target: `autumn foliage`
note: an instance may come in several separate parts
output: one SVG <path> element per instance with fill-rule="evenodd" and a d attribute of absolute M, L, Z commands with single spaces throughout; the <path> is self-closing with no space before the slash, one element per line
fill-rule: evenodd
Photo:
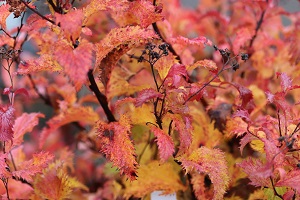
<path fill-rule="evenodd" d="M 148 198 L 152 192 L 158 190 L 166 194 L 176 193 L 177 199 L 300 199 L 300 11 L 290 12 L 284 7 L 289 1 L 264 0 L 252 1 L 201 0 L 195 8 L 184 7 L 179 0 L 98 0 L 76 1 L 60 0 L 54 1 L 0 0 L 0 48 L 1 82 L 0 117 L 0 177 L 2 182 L 0 188 L 2 199 L 128 199 Z M 17 24 L 13 29 L 8 26 L 13 20 Z M 17 19 L 6 20 L 11 16 Z M 300 2 L 292 1 L 299 6 Z"/>

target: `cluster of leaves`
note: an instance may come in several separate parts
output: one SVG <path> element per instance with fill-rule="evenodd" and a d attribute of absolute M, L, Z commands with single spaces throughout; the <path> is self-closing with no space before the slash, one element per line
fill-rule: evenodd
<path fill-rule="evenodd" d="M 142 198 L 157 190 L 162 190 L 164 194 L 176 193 L 178 199 L 300 199 L 300 188 L 298 183 L 300 179 L 300 89 L 300 49 L 299 20 L 299 12 L 289 13 L 276 1 L 218 1 L 202 0 L 194 10 L 182 6 L 179 1 L 120 0 L 58 1 L 48 0 L 43 2 L 48 14 L 43 13 L 34 1 L 18 0 L 2 1 L 0 8 L 0 54 L 2 94 L 0 104 L 0 178 L 3 183 L 0 187 L 2 197 L 10 199 L 127 199 Z M 17 27 L 10 30 L 6 25 L 9 14 L 19 19 Z M 282 18 L 289 20 L 289 25 L 283 25 Z"/>

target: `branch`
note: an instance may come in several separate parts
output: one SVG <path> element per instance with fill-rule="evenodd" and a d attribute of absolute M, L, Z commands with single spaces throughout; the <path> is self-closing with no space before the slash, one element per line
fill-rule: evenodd
<path fill-rule="evenodd" d="M 110 109 L 109 110 L 107 99 L 105 95 L 101 93 L 95 81 L 93 74 L 93 70 L 91 68 L 88 72 L 88 77 L 91 84 L 89 87 L 95 94 L 98 100 L 98 101 L 103 109 L 109 122 L 116 122 L 116 120 Z"/>
<path fill-rule="evenodd" d="M 262 25 L 266 10 L 264 10 L 261 14 L 260 18 L 257 22 L 255 30 L 255 34 L 254 35 L 251 39 L 250 41 L 249 48 L 251 48 L 255 39 L 256 39 L 257 35 L 258 32 L 261 27 L 261 25 Z"/>
<path fill-rule="evenodd" d="M 23 0 L 20 1 L 29 9 L 33 12 L 38 15 L 43 19 L 50 22 L 51 23 L 55 25 L 55 22 L 53 20 L 49 19 L 48 18 L 44 16 L 36 10 L 32 8 L 28 5 L 28 3 Z"/>

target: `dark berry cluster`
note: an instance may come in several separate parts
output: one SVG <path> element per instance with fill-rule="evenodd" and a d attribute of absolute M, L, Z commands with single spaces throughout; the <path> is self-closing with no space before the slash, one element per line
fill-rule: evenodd
<path fill-rule="evenodd" d="M 214 44 L 214 49 L 220 53 L 223 59 L 223 62 L 227 64 L 230 64 L 233 70 L 236 71 L 238 68 L 239 70 L 240 65 L 237 60 L 236 57 L 238 56 L 235 56 L 231 57 L 231 53 L 227 48 L 225 49 L 220 49 L 215 45 Z M 247 61 L 249 59 L 249 55 L 245 53 L 241 53 L 240 56 L 243 61 Z"/>
<path fill-rule="evenodd" d="M 25 10 L 25 5 L 19 0 L 7 0 L 7 2 L 11 7 L 10 6 L 9 11 L 14 13 L 15 18 L 18 18 Z"/>
<path fill-rule="evenodd" d="M 149 64 L 154 64 L 157 60 L 164 56 L 166 56 L 169 54 L 168 51 L 168 47 L 169 45 L 164 43 L 157 46 L 155 44 L 151 43 L 147 43 L 144 50 L 142 52 L 141 56 L 140 56 L 137 58 L 138 62 L 142 62 L 145 61 L 151 63 Z"/>

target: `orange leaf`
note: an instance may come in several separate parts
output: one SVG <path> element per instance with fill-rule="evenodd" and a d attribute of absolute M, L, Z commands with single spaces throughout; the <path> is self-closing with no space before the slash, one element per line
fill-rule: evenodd
<path fill-rule="evenodd" d="M 36 176 L 33 185 L 34 191 L 37 196 L 44 199 L 55 199 L 60 200 L 65 199 L 69 199 L 74 191 L 74 190 L 79 189 L 88 190 L 88 188 L 73 177 L 70 177 L 66 171 L 63 163 L 59 161 L 58 161 L 54 163 L 53 163 L 48 166 L 48 168 L 43 171 L 43 174 Z"/>
<path fill-rule="evenodd" d="M 38 72 L 43 71 L 57 72 L 62 71 L 62 67 L 54 60 L 52 55 L 48 54 L 42 54 L 41 56 L 35 59 L 28 60 L 26 61 L 22 61 L 20 64 L 17 72 L 22 75 L 27 74 L 34 73 Z"/>
<path fill-rule="evenodd" d="M 32 177 L 36 175 L 38 173 L 42 172 L 43 169 L 47 167 L 48 163 L 55 157 L 47 152 L 41 152 L 37 154 L 34 154 L 32 159 L 20 163 L 16 166 L 18 170 L 17 171 L 13 171 L 12 174 L 16 177 L 29 181 L 32 181 Z"/>
<path fill-rule="evenodd" d="M 224 153 L 217 149 L 210 149 L 203 146 L 202 147 L 194 151 L 188 156 L 184 155 L 176 159 L 181 162 L 183 167 L 187 173 L 193 172 L 195 170 L 200 173 L 204 173 L 208 174 L 214 186 L 214 199 L 223 199 L 223 195 L 224 195 L 229 183 L 229 179 L 228 170 L 225 158 Z M 196 189 L 198 188 L 193 188 Z"/>
<path fill-rule="evenodd" d="M 117 23 L 121 26 L 134 25 L 140 25 L 140 26 L 145 28 L 157 21 L 159 21 L 163 19 L 162 15 L 161 14 L 157 8 L 157 6 L 154 6 L 151 1 L 145 0 L 140 0 L 136 1 L 127 1 L 120 3 L 120 1 L 117 3 L 122 5 L 122 9 L 121 9 L 117 6 L 111 6 L 110 8 L 112 16 Z"/>
<path fill-rule="evenodd" d="M 26 132 L 31 132 L 32 130 L 38 123 L 39 118 L 43 118 L 45 117 L 43 114 L 39 113 L 33 113 L 27 114 L 29 113 L 24 113 L 16 119 L 13 128 L 14 131 L 13 146 L 17 146 L 21 144 L 23 141 L 23 137 Z"/>
<path fill-rule="evenodd" d="M 73 48 L 70 44 L 66 43 L 66 41 L 60 41 L 56 46 L 56 50 L 54 54 L 54 56 L 57 60 L 60 65 L 63 66 L 66 73 L 74 83 L 76 88 L 80 89 L 82 85 L 86 82 L 87 78 L 87 73 L 89 69 L 93 67 L 94 63 L 93 49 L 93 45 L 84 40 L 81 42 L 77 48 Z"/>
<path fill-rule="evenodd" d="M 187 67 L 187 70 L 192 70 L 198 67 L 203 67 L 209 70 L 209 71 L 216 72 L 218 69 L 216 63 L 214 61 L 206 59 L 202 60 L 200 60 L 196 62 L 192 65 Z"/>
<path fill-rule="evenodd" d="M 113 163 L 113 165 L 119 168 L 121 173 L 126 175 L 132 180 L 136 180 L 136 168 L 138 164 L 136 161 L 136 155 L 134 150 L 134 146 L 132 142 L 129 137 L 130 129 L 130 125 L 127 119 L 123 115 L 119 122 L 114 122 L 107 124 L 100 121 L 99 120 L 97 133 L 99 133 L 99 141 L 100 151 L 105 154 L 108 159 Z"/>
<path fill-rule="evenodd" d="M 97 44 L 96 43 L 97 59 L 97 65 L 100 65 L 99 64 L 106 55 L 114 49 L 123 44 L 132 48 L 133 47 L 137 47 L 144 43 L 149 41 L 146 40 L 153 39 L 159 39 L 159 38 L 152 30 L 144 29 L 139 26 L 126 26 L 128 27 L 121 28 L 117 28 L 113 29 L 108 33 L 106 37 Z"/>
<path fill-rule="evenodd" d="M 50 128 L 44 128 L 41 134 L 40 141 L 40 146 L 41 148 L 44 144 L 49 134 L 50 134 L 57 129 L 62 126 L 69 123 L 79 121 L 77 122 L 82 122 L 84 123 L 93 125 L 99 118 L 97 113 L 91 107 L 87 107 L 75 106 L 67 108 L 62 108 L 62 105 L 61 107 L 61 112 L 59 115 L 55 116 L 48 121 L 47 123 L 49 127 Z M 64 102 L 60 103 L 63 104 L 63 103 Z"/>
<path fill-rule="evenodd" d="M 8 4 L 2 4 L 0 7 L 0 28 L 4 29 L 5 31 L 6 29 L 6 21 L 7 17 L 12 13 L 9 11 L 10 5 Z"/>

